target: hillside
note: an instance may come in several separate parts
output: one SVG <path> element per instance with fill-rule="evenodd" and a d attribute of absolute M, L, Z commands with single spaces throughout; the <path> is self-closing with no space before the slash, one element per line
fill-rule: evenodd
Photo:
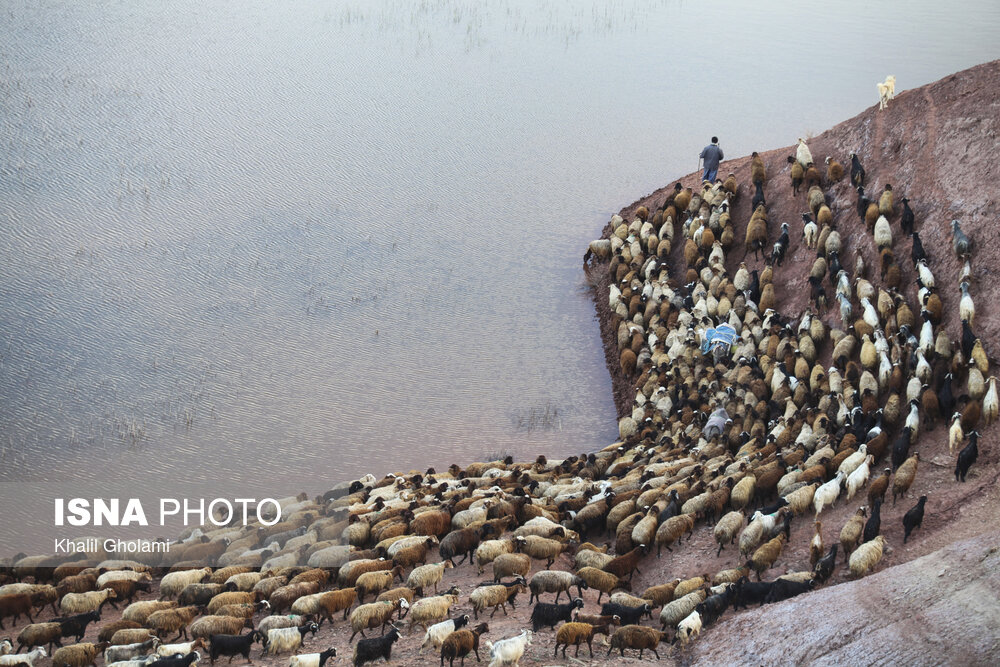
<path fill-rule="evenodd" d="M 917 302 L 916 275 L 910 260 L 911 243 L 899 229 L 900 197 L 908 197 L 944 306 L 944 325 L 951 340 L 960 340 L 958 273 L 962 267 L 952 250 L 951 219 L 959 219 L 964 232 L 975 241 L 971 291 L 976 305 L 975 329 L 994 364 L 1000 333 L 997 224 L 998 215 L 997 133 L 1000 128 L 1000 60 L 968 69 L 917 89 L 899 92 L 885 111 L 875 106 L 806 141 L 817 164 L 830 155 L 850 169 L 849 153 L 856 151 L 867 173 L 866 193 L 876 200 L 885 183 L 893 184 L 897 212 L 890 220 L 908 302 Z M 924 604 L 908 594 L 914 582 L 937 575 L 932 567 L 894 567 L 921 557 L 931 564 L 950 558 L 961 539 L 985 548 L 1000 544 L 1000 534 L 981 534 L 992 528 L 1000 501 L 996 483 L 1000 472 L 996 425 L 982 425 L 978 475 L 963 485 L 954 482 L 954 456 L 948 454 L 947 427 L 940 422 L 933 431 L 922 431 L 914 448 L 921 452 L 921 470 L 906 502 L 882 508 L 882 526 L 889 543 L 877 594 L 896 596 L 896 609 Z M 725 651 L 726 659 L 713 662 L 783 663 L 787 643 L 765 649 L 760 641 L 742 644 L 758 632 L 758 623 L 772 623 L 771 637 L 787 636 L 787 622 L 818 642 L 799 659 L 866 662 L 840 645 L 860 640 L 869 625 L 882 626 L 883 608 L 858 602 L 870 579 L 864 579 L 842 592 L 840 585 L 746 615 L 728 615 L 701 638 L 692 657 L 712 663 L 716 651 Z M 797 318 L 809 305 L 808 273 L 817 254 L 803 244 L 801 214 L 808 211 L 805 186 L 792 197 L 787 157 L 795 154 L 795 145 L 760 153 L 768 169 L 765 190 L 769 215 L 769 245 L 778 239 L 781 222 L 789 222 L 791 243 L 782 266 L 774 268 L 776 309 L 788 318 Z M 856 193 L 847 178 L 823 188 L 845 246 L 840 262 L 851 273 L 858 253 L 865 259 L 870 280 L 879 287 L 878 257 L 871 235 L 856 213 Z M 620 417 L 630 412 L 636 389 L 623 377 L 607 299 L 608 275 L 592 270 L 588 272 L 597 284 L 595 298 Z M 764 266 L 742 247 L 747 221 L 751 212 L 750 156 L 721 163 L 719 177 L 735 172 L 741 192 L 731 214 L 736 223 L 736 242 L 725 258 L 730 276 L 744 260 L 751 269 Z M 693 550 L 674 560 L 673 566 L 643 577 L 650 581 L 704 565 L 708 571 L 733 564 L 712 559 L 714 540 L 707 530 L 692 539 Z M 879 637 L 886 653 L 907 645 L 906 659 L 914 664 L 938 664 L 939 641 L 924 633 L 915 636 L 882 632 Z M 801 520 L 777 568 L 791 570 L 808 567 L 809 524 Z M 901 517 L 919 494 L 929 495 L 923 534 L 903 547 Z M 830 546 L 856 505 L 841 503 L 823 516 L 826 544 Z M 619 215 L 630 221 L 641 205 L 655 211 L 674 190 L 673 182 L 623 208 Z M 1000 652 L 996 641 L 974 644 L 967 662 L 996 662 Z M 682 281 L 683 239 L 671 251 L 671 276 Z M 835 301 L 821 316 L 829 326 L 842 327 Z M 988 607 L 994 630 L 1000 626 L 1000 609 L 994 596 Z M 700 173 L 690 174 L 679 181 L 684 187 L 700 188 Z M 823 629 L 843 637 L 840 643 L 827 644 Z M 981 586 L 996 591 L 996 579 L 988 579 Z"/>

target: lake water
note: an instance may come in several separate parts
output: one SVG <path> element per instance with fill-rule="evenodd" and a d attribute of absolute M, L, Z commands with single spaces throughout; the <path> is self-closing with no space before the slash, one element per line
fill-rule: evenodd
<path fill-rule="evenodd" d="M 606 446 L 617 434 L 610 385 L 580 257 L 615 210 L 696 167 L 696 154 L 715 133 L 729 157 L 789 144 L 849 117 L 878 100 L 874 84 L 892 72 L 902 90 L 999 56 L 1000 4 L 972 1 L 959 12 L 940 2 L 799 4 L 773 3 L 462 1 L 391 2 L 4 2 L 0 4 L 0 545 L 0 554 L 51 547 L 53 497 L 196 497 L 316 494 L 348 476 L 479 460 L 493 453 L 568 455 Z"/>

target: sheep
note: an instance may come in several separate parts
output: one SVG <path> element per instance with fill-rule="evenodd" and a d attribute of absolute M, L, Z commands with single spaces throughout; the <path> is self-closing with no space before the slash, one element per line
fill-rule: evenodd
<path fill-rule="evenodd" d="M 576 647 L 575 657 L 579 656 L 580 644 L 585 641 L 590 652 L 590 657 L 593 658 L 592 642 L 595 631 L 595 627 L 589 623 L 577 622 L 567 622 L 558 628 L 556 635 L 556 641 L 554 657 L 558 656 L 560 646 L 562 646 L 563 653 L 563 657 L 566 658 L 566 649 L 571 644 Z"/>
<path fill-rule="evenodd" d="M 501 554 L 493 560 L 493 564 L 494 582 L 499 582 L 503 577 L 516 576 L 526 576 L 530 573 L 531 559 L 527 554 L 509 553 L 507 554 Z"/>
<path fill-rule="evenodd" d="M 790 165 L 790 175 L 793 195 L 797 195 L 804 178 L 804 170 L 803 166 L 799 164 L 793 156 L 789 156 L 787 160 Z"/>
<path fill-rule="evenodd" d="M 814 567 L 816 563 L 822 556 L 825 550 L 822 535 L 822 523 L 818 521 L 814 521 L 814 535 L 810 543 L 810 566 Z"/>
<path fill-rule="evenodd" d="M 279 628 L 269 630 L 263 642 L 265 655 L 274 655 L 284 652 L 296 652 L 300 646 L 304 645 L 305 634 L 311 633 L 315 635 L 318 629 L 318 625 L 312 621 L 301 626 L 286 628 Z"/>
<path fill-rule="evenodd" d="M 964 483 L 968 472 L 970 468 L 976 461 L 978 457 L 978 432 L 972 430 L 968 435 L 969 442 L 959 453 L 956 460 L 955 475 L 956 482 L 960 481 Z M 899 476 L 899 471 L 897 471 L 897 480 Z"/>
<path fill-rule="evenodd" d="M 842 483 L 845 476 L 842 472 L 838 472 L 835 478 L 825 483 L 816 489 L 813 497 L 816 519 L 824 508 L 831 506 L 835 503 L 840 493 Z"/>
<path fill-rule="evenodd" d="M 682 648 L 686 647 L 688 642 L 691 641 L 694 637 L 699 636 L 702 628 L 702 617 L 698 610 L 693 611 L 679 623 L 676 629 L 675 638 L 680 639 Z"/>
<path fill-rule="evenodd" d="M 567 603 L 559 604 L 538 602 L 532 611 L 531 618 L 533 631 L 536 632 L 543 627 L 554 627 L 561 621 L 570 621 L 573 609 L 582 609 L 584 605 L 582 598 L 578 597 Z"/>
<path fill-rule="evenodd" d="M 147 601 L 139 601 L 131 604 L 122 612 L 122 619 L 137 623 L 141 626 L 145 625 L 148 618 L 153 612 L 178 607 L 177 602 L 171 601 L 160 601 L 151 600 Z"/>
<path fill-rule="evenodd" d="M 212 635 L 219 634 L 227 634 L 234 635 L 239 634 L 244 627 L 249 627 L 250 625 L 247 620 L 240 618 L 229 616 L 208 615 L 199 618 L 192 622 L 188 629 L 192 639 L 210 639 Z M 264 625 L 263 620 L 261 625 Z"/>
<path fill-rule="evenodd" d="M 152 637 L 144 642 L 125 645 L 109 646 L 104 652 L 104 660 L 106 664 L 133 659 L 150 654 L 152 652 L 157 650 L 159 642 L 158 638 Z"/>
<path fill-rule="evenodd" d="M 355 587 L 359 603 L 364 601 L 365 596 L 369 593 L 376 594 L 387 589 L 391 586 L 393 579 L 397 578 L 402 581 L 403 568 L 400 566 L 396 566 L 391 570 L 387 570 L 364 573 L 358 577 Z"/>
<path fill-rule="evenodd" d="M 160 581 L 160 600 L 166 600 L 176 596 L 187 586 L 194 583 L 199 583 L 212 574 L 212 568 L 208 567 L 197 569 L 171 572 L 164 575 Z"/>
<path fill-rule="evenodd" d="M 888 75 L 885 81 L 876 84 L 879 95 L 879 109 L 881 110 L 887 108 L 889 101 L 894 98 L 895 78 L 893 75 Z"/>
<path fill-rule="evenodd" d="M 550 570 L 544 570 L 538 572 L 532 577 L 528 586 L 530 591 L 529 604 L 540 599 L 541 593 L 556 593 L 556 603 L 564 590 L 569 596 L 569 588 L 577 586 L 578 596 L 582 596 L 582 590 L 589 588 L 588 583 L 581 577 L 570 572 Z"/>
<path fill-rule="evenodd" d="M 65 614 L 72 614 L 83 613 L 91 611 L 101 611 L 104 605 L 118 598 L 116 592 L 112 589 L 103 589 L 101 590 L 78 594 L 72 593 L 67 593 L 60 602 L 60 610 Z"/>
<path fill-rule="evenodd" d="M 855 578 L 860 578 L 875 567 L 882 558 L 885 544 L 885 538 L 881 535 L 870 541 L 862 544 L 850 555 L 849 565 L 851 573 Z"/>
<path fill-rule="evenodd" d="M 765 217 L 754 214 L 751 218 L 747 225 L 745 240 L 745 249 L 746 253 L 754 252 L 755 257 L 759 258 L 761 251 L 767 246 L 767 221 Z"/>
<path fill-rule="evenodd" d="M 695 515 L 693 514 L 682 514 L 668 519 L 659 526 L 655 537 L 657 548 L 657 557 L 660 557 L 663 547 L 672 552 L 670 545 L 675 542 L 679 542 L 684 533 L 688 533 L 688 540 L 692 536 L 695 523 Z"/>
<path fill-rule="evenodd" d="M 44 584 L 36 584 L 17 583 L 0 586 L 0 597 L 11 594 L 26 594 L 31 598 L 31 602 L 40 612 L 46 604 L 50 604 L 54 613 L 58 613 L 55 604 L 64 593 L 60 593 L 55 586 Z"/>
<path fill-rule="evenodd" d="M 301 625 L 306 622 L 307 618 L 302 615 L 290 614 L 292 615 L 273 615 L 263 618 L 257 625 L 257 630 L 265 635 L 267 631 L 274 628 L 289 627 Z"/>
<path fill-rule="evenodd" d="M 552 539 L 534 535 L 520 536 L 515 538 L 515 546 L 518 552 L 527 554 L 533 559 L 546 561 L 546 568 L 550 567 L 558 556 L 567 549 L 569 545 Z"/>
<path fill-rule="evenodd" d="M 160 656 L 169 657 L 177 654 L 186 655 L 199 648 L 204 649 L 206 645 L 204 638 L 197 638 L 191 641 L 183 643 L 167 644 L 161 644 L 157 641 L 157 645 L 155 649 L 155 653 Z"/>
<path fill-rule="evenodd" d="M 60 597 L 70 592 L 77 593 L 81 593 L 91 591 L 97 589 L 96 576 L 92 573 L 82 573 L 68 576 L 60 580 L 56 588 L 57 592 Z"/>
<path fill-rule="evenodd" d="M 876 248 L 880 250 L 892 246 L 892 232 L 885 214 L 880 214 L 875 223 L 873 232 Z"/>
<path fill-rule="evenodd" d="M 47 654 L 44 648 L 40 647 L 25 653 L 8 654 L 10 653 L 0 654 L 0 666 L 7 667 L 15 667 L 19 665 L 26 665 L 29 667 L 34 667 L 34 663 L 40 658 L 45 657 Z M 8 645 L 10 640 L 5 640 L 4 646 Z"/>
<path fill-rule="evenodd" d="M 716 525 L 713 531 L 714 538 L 719 545 L 717 552 L 717 556 L 719 556 L 725 545 L 734 543 L 737 535 L 742 527 L 745 517 L 741 511 L 731 511 L 722 517 Z"/>
<path fill-rule="evenodd" d="M 93 665 L 96 667 L 96 660 L 108 645 L 100 643 L 96 644 L 92 643 L 79 643 L 57 649 L 52 657 L 52 667 L 84 667 L 87 665 Z"/>
<path fill-rule="evenodd" d="M 337 656 L 337 651 L 335 647 L 331 647 L 320 653 L 314 653 L 295 655 L 291 656 L 288 667 L 324 667 L 329 658 Z"/>
<path fill-rule="evenodd" d="M 800 137 L 798 140 L 795 159 L 803 168 L 806 168 L 812 164 L 813 160 L 811 152 L 806 144 L 804 139 Z"/>
<path fill-rule="evenodd" d="M 418 653 L 423 651 L 423 649 L 429 645 L 435 649 L 439 648 L 447 636 L 456 630 L 460 629 L 470 622 L 471 618 L 468 614 L 464 614 L 453 619 L 448 619 L 432 625 L 426 630 Z"/>
<path fill-rule="evenodd" d="M 867 455 L 864 459 L 863 463 L 851 472 L 849 474 L 847 478 L 847 500 L 851 500 L 858 490 L 867 483 L 870 473 L 870 466 L 874 461 L 873 455 Z"/>
<path fill-rule="evenodd" d="M 484 532 L 484 527 L 465 527 L 451 532 L 441 540 L 438 550 L 442 559 L 450 562 L 455 566 L 454 557 L 461 555 L 462 559 L 457 563 L 460 564 L 472 556 L 479 544 Z"/>
<path fill-rule="evenodd" d="M 386 624 L 389 625 L 393 614 L 404 609 L 410 608 L 408 603 L 401 599 L 393 602 L 384 601 L 360 605 L 353 610 L 350 615 L 350 624 L 353 632 L 348 641 L 353 641 L 355 635 L 359 633 L 365 638 L 364 630 L 381 627 L 384 634 Z M 413 622 L 411 617 L 411 626 Z"/>
<path fill-rule="evenodd" d="M 143 642 L 154 636 L 149 629 L 142 628 L 136 629 L 120 629 L 114 632 L 109 639 L 105 640 L 111 645 L 124 645 Z"/>
<path fill-rule="evenodd" d="M 828 156 L 824 159 L 827 166 L 827 172 L 826 176 L 828 184 L 838 182 L 844 177 L 844 170 L 842 164 Z"/>
<path fill-rule="evenodd" d="M 422 596 L 426 588 L 434 587 L 434 593 L 438 592 L 437 585 L 443 578 L 444 570 L 455 566 L 448 560 L 444 560 L 440 562 L 421 566 L 413 569 L 410 573 L 406 582 L 406 586 L 417 591 L 417 594 Z"/>
<path fill-rule="evenodd" d="M 428 625 L 442 620 L 448 617 L 450 607 L 458 602 L 458 588 L 452 588 L 450 592 L 439 596 L 425 598 L 415 603 L 410 610 L 410 629 L 418 625 L 426 631 Z"/>
<path fill-rule="evenodd" d="M 390 631 L 386 634 L 377 638 L 359 640 L 355 648 L 353 656 L 353 665 L 356 667 L 383 658 L 387 663 L 390 659 L 392 646 L 400 637 L 400 633 L 398 629 L 395 625 L 391 625 Z"/>
<path fill-rule="evenodd" d="M 495 643 L 487 642 L 487 646 L 490 650 L 490 654 L 491 660 L 488 667 L 518 667 L 520 658 L 523 656 L 526 647 L 531 645 L 531 641 L 532 635 L 530 631 L 522 630 L 520 634 L 513 637 L 503 639 Z"/>
<path fill-rule="evenodd" d="M 0 596 L 0 629 L 4 629 L 3 619 L 10 616 L 15 623 L 23 614 L 28 618 L 29 623 L 34 623 L 31 612 L 33 606 L 29 595 L 25 593 L 17 593 L 15 594 L 8 594 Z"/>
<path fill-rule="evenodd" d="M 624 650 L 627 648 L 639 650 L 639 658 L 642 658 L 644 650 L 651 650 L 658 659 L 660 658 L 656 648 L 664 638 L 666 633 L 647 627 L 639 625 L 625 625 L 614 632 L 610 639 L 607 656 L 615 649 L 619 649 L 621 657 L 624 657 Z"/>
<path fill-rule="evenodd" d="M 354 586 L 358 577 L 365 572 L 384 570 L 388 570 L 393 567 L 392 563 L 382 558 L 377 559 L 363 559 L 353 560 L 343 564 L 338 571 L 337 583 L 341 586 Z"/>
<path fill-rule="evenodd" d="M 513 541 L 509 539 L 504 539 L 500 540 L 491 540 L 481 541 L 475 552 L 475 557 L 478 567 L 478 573 L 483 575 L 484 569 L 484 565 L 494 562 L 496 558 L 504 554 L 509 554 L 514 552 L 515 546 Z"/>
<path fill-rule="evenodd" d="M 146 619 L 146 624 L 158 637 L 162 638 L 172 632 L 178 632 L 177 637 L 188 638 L 187 626 L 198 614 L 197 607 L 190 606 L 173 609 L 168 609 L 154 612 Z"/>
<path fill-rule="evenodd" d="M 277 589 L 269 596 L 268 602 L 273 613 L 281 613 L 290 608 L 294 601 L 303 596 L 318 593 L 320 588 L 320 583 L 316 581 L 293 584 L 288 584 Z M 218 595 L 209 603 L 208 608 L 209 613 L 214 613 L 218 609 L 228 604 L 254 603 L 254 593 L 230 592 Z M 359 577 L 364 573 L 359 573 Z"/>
<path fill-rule="evenodd" d="M 294 614 L 310 616 L 317 619 L 320 627 L 326 619 L 333 623 L 333 615 L 343 610 L 343 617 L 346 621 L 350 609 L 357 599 L 356 589 L 354 587 L 304 596 L 296 600 L 292 605 L 291 610 Z"/>
<path fill-rule="evenodd" d="M 758 581 L 761 581 L 761 574 L 772 566 L 780 555 L 787 538 L 784 533 L 780 533 L 778 536 L 770 540 L 756 550 L 747 565 L 756 572 Z"/>
<path fill-rule="evenodd" d="M 177 596 L 178 606 L 188 606 L 192 605 L 203 606 L 207 605 L 212 599 L 212 598 L 226 590 L 223 584 L 212 584 L 197 583 L 187 585 Z"/>
<path fill-rule="evenodd" d="M 916 452 L 900 465 L 896 471 L 893 483 L 893 506 L 895 503 L 897 496 L 904 496 L 914 481 L 917 470 L 919 459 L 919 453 Z"/>
<path fill-rule="evenodd" d="M 48 645 L 50 649 L 61 647 L 62 631 L 62 627 L 60 623 L 56 622 L 50 622 L 46 623 L 41 623 L 26 625 L 17 636 L 17 652 L 19 653 L 26 648 L 30 650 L 37 646 L 44 646 Z"/>
<path fill-rule="evenodd" d="M 464 666 L 464 657 L 474 651 L 478 662 L 480 660 L 478 649 L 481 635 L 487 633 L 489 629 L 487 624 L 483 623 L 470 630 L 466 629 L 453 631 L 443 642 L 441 648 L 441 666 L 443 667 L 445 658 L 449 658 L 449 665 L 453 667 L 453 662 L 456 657 L 460 657 Z"/>
<path fill-rule="evenodd" d="M 619 588 L 630 590 L 631 586 L 628 582 L 624 582 L 614 575 L 593 567 L 585 567 L 577 570 L 577 576 L 584 581 L 589 589 L 599 590 L 598 604 L 604 594 L 611 594 L 612 591 Z"/>
<path fill-rule="evenodd" d="M 474 590 L 470 596 L 470 602 L 473 607 L 475 617 L 478 621 L 478 612 L 488 607 L 494 607 L 490 616 L 492 619 L 498 608 L 502 608 L 505 616 L 507 613 L 506 606 L 509 602 L 511 609 L 515 609 L 515 601 L 517 594 L 527 591 L 525 579 L 520 577 L 512 583 L 487 586 L 481 586 Z"/>

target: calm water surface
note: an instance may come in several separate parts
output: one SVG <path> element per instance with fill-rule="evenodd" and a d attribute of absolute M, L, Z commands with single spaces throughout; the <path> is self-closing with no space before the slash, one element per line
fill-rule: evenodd
<path fill-rule="evenodd" d="M 981 0 L 955 14 L 940 2 L 843 2 L 817 8 L 783 3 L 429 1 L 425 2 L 4 2 L 0 2 L 0 503 L 0 552 L 49 547 L 53 496 L 202 497 L 318 493 L 347 476 L 475 460 L 496 452 L 561 456 L 602 447 L 615 436 L 614 408 L 589 294 L 580 269 L 582 252 L 614 210 L 695 167 L 699 149 L 716 133 L 729 157 L 788 144 L 855 114 L 876 101 L 875 83 L 893 72 L 903 90 L 998 56 L 999 5 Z"/>

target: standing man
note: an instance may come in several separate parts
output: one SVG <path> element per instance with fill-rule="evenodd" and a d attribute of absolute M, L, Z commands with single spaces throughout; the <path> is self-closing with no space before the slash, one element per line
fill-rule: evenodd
<path fill-rule="evenodd" d="M 719 139 L 714 136 L 711 139 L 711 144 L 705 147 L 699 155 L 699 160 L 704 163 L 703 181 L 714 182 L 716 177 L 719 165 L 724 156 L 722 149 L 719 146 Z"/>

